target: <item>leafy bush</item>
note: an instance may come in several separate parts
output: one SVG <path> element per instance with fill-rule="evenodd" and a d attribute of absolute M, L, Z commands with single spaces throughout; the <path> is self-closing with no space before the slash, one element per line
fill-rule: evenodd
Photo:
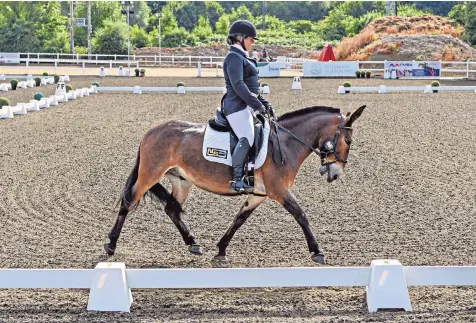
<path fill-rule="evenodd" d="M 100 87 L 98 86 L 100 86 L 99 82 L 95 82 L 91 84 L 93 85 L 92 86 Z"/>
<path fill-rule="evenodd" d="M 40 92 L 38 92 L 34 94 L 34 99 L 38 101 L 39 101 L 44 98 L 44 94 Z"/>
<path fill-rule="evenodd" d="M 130 33 L 131 40 L 131 44 L 133 47 L 140 48 L 146 47 L 151 45 L 151 40 L 145 29 L 142 28 L 137 25 L 135 25 L 131 27 L 131 35 Z"/>
<path fill-rule="evenodd" d="M 355 73 L 357 78 L 360 78 L 361 76 L 361 71 L 359 70 L 358 69 Z"/>
<path fill-rule="evenodd" d="M 349 82 L 344 82 L 343 85 L 345 87 L 352 87 L 352 84 Z"/>
<path fill-rule="evenodd" d="M 433 81 L 431 84 L 432 87 L 439 87 L 440 85 L 441 84 L 437 81 Z"/>
<path fill-rule="evenodd" d="M 269 86 L 270 85 L 266 82 L 263 82 L 261 85 L 261 87 Z"/>
<path fill-rule="evenodd" d="M 43 74 L 41 75 L 45 76 L 49 76 L 48 72 L 43 72 Z"/>
<path fill-rule="evenodd" d="M 59 81 L 59 77 L 60 79 L 59 75 L 56 75 L 55 73 L 54 78 L 54 82 L 56 85 Z"/>
<path fill-rule="evenodd" d="M 16 90 L 18 83 L 19 83 L 18 80 L 14 79 L 13 78 L 10 82 L 12 87 L 12 90 Z"/>
<path fill-rule="evenodd" d="M 106 20 L 103 27 L 96 31 L 95 35 L 92 41 L 92 45 L 94 53 L 109 54 L 123 54 L 127 53 L 128 28 L 126 23 L 122 21 L 118 21 Z"/>
<path fill-rule="evenodd" d="M 184 86 L 186 85 L 182 82 L 178 82 L 177 85 L 177 87 Z"/>
<path fill-rule="evenodd" d="M 8 98 L 2 97 L 0 97 L 0 108 L 2 108 L 4 106 L 9 106 L 10 104 Z"/>
<path fill-rule="evenodd" d="M 366 71 L 365 74 L 367 78 L 370 78 L 371 74 L 371 72 L 370 71 Z"/>
<path fill-rule="evenodd" d="M 36 86 L 40 86 L 41 84 L 41 78 L 39 77 L 35 77 L 34 79 Z"/>
<path fill-rule="evenodd" d="M 73 90 L 72 86 L 69 84 L 67 84 L 66 87 L 66 91 L 69 92 Z"/>
<path fill-rule="evenodd" d="M 75 46 L 75 54 L 78 54 L 83 55 L 88 54 L 88 51 L 87 47 L 81 46 Z"/>

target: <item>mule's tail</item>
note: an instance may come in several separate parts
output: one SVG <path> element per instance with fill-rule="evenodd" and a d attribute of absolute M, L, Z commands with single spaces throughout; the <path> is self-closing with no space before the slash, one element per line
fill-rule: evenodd
<path fill-rule="evenodd" d="M 128 178 L 121 194 L 119 202 L 121 203 L 121 207 L 124 206 L 128 208 L 129 209 L 133 199 L 132 193 L 132 189 L 138 178 L 138 174 L 140 161 L 140 146 L 137 153 L 136 163 L 130 174 Z M 134 209 L 138 206 L 139 202 L 134 206 Z"/>

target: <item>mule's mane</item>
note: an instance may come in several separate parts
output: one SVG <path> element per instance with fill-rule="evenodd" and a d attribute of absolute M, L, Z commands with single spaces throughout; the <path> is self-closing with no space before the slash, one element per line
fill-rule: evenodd
<path fill-rule="evenodd" d="M 307 107 L 299 110 L 289 112 L 279 116 L 278 121 L 284 121 L 295 118 L 301 116 L 303 116 L 311 114 L 323 114 L 327 113 L 334 114 L 340 114 L 340 109 L 331 107 L 323 106 L 315 106 L 311 107 Z"/>

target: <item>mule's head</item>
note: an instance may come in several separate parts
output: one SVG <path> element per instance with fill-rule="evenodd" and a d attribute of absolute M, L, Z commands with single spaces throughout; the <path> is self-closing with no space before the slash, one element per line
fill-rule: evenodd
<path fill-rule="evenodd" d="M 342 174 L 349 155 L 350 146 L 352 142 L 352 125 L 361 115 L 366 106 L 364 105 L 359 108 L 352 113 L 348 113 L 345 117 L 341 116 L 335 119 L 336 123 L 328 126 L 320 137 L 318 144 L 318 148 L 321 153 L 321 166 L 319 169 L 320 174 L 323 175 L 327 174 L 327 181 L 331 182 L 339 178 Z"/>

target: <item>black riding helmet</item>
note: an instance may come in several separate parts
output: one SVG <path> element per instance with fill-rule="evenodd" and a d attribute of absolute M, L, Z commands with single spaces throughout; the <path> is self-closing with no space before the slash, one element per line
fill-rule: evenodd
<path fill-rule="evenodd" d="M 258 39 L 257 32 L 255 27 L 250 21 L 244 20 L 238 20 L 233 23 L 230 28 L 228 35 L 228 37 L 235 37 L 240 36 L 244 38 L 247 37 L 251 37 L 255 39 L 256 40 Z"/>

